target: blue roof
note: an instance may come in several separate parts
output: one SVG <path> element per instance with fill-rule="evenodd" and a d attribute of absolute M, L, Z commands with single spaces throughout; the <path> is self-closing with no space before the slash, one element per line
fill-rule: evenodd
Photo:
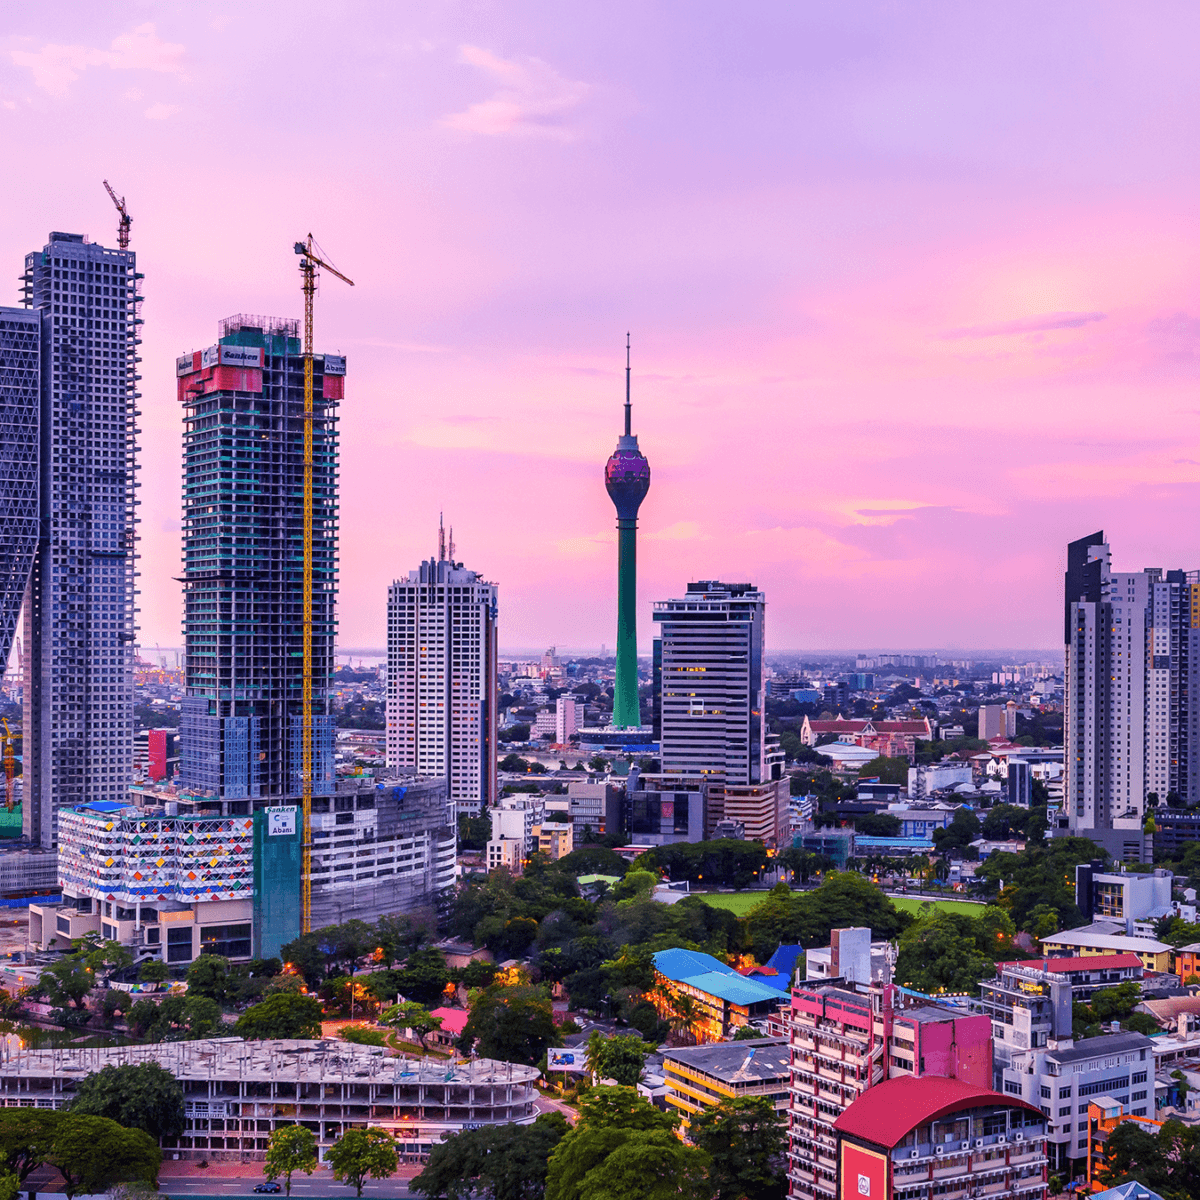
<path fill-rule="evenodd" d="M 783 989 L 754 977 L 744 977 L 712 956 L 699 952 L 676 948 L 653 954 L 654 967 L 662 975 L 675 982 L 683 982 L 709 994 L 739 1005 L 747 1005 L 769 1001 L 778 1002 L 782 997 Z M 790 975 L 784 978 L 783 988 L 790 985 Z"/>
<path fill-rule="evenodd" d="M 790 990 L 791 981 L 797 962 L 804 952 L 803 947 L 796 945 L 780 945 L 765 965 L 776 970 L 779 974 L 771 977 L 763 976 L 755 976 L 758 980 L 784 991 Z"/>
<path fill-rule="evenodd" d="M 1101 1192 L 1092 1194 L 1088 1200 L 1164 1200 L 1160 1195 L 1137 1181 L 1131 1181 Z"/>
<path fill-rule="evenodd" d="M 653 956 L 653 965 L 659 973 L 674 981 L 681 981 L 703 973 L 712 972 L 736 974 L 734 970 L 708 954 L 677 948 L 657 952 Z"/>
<path fill-rule="evenodd" d="M 707 972 L 689 977 L 685 981 L 689 986 L 737 1005 L 750 1005 L 765 1002 L 779 1003 L 784 995 L 778 990 L 761 983 L 755 978 L 749 978 L 733 973 Z"/>
<path fill-rule="evenodd" d="M 130 806 L 127 802 L 105 801 L 91 801 L 80 806 L 82 811 L 94 811 L 108 813 L 119 811 Z"/>

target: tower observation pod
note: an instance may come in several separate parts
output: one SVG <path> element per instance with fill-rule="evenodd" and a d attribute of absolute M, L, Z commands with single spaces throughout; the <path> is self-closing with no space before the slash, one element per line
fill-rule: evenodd
<path fill-rule="evenodd" d="M 605 485 L 617 511 L 618 547 L 618 621 L 616 651 L 616 669 L 612 726 L 616 729 L 631 729 L 641 726 L 637 676 L 636 571 L 637 513 L 650 487 L 650 466 L 631 430 L 630 363 L 630 342 L 627 334 L 626 391 L 623 434 L 605 467 Z"/>

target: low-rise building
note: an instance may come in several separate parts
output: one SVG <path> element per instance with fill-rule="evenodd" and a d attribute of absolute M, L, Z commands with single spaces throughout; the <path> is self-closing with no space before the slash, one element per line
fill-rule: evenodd
<path fill-rule="evenodd" d="M 386 1055 L 381 1048 L 340 1041 L 288 1040 L 244 1041 L 237 1037 L 95 1049 L 23 1050 L 0 1061 L 0 1104 L 56 1109 L 69 1105 L 82 1078 L 109 1065 L 156 1062 L 180 1082 L 184 1093 L 186 1126 L 182 1136 L 160 1140 L 167 1153 L 186 1160 L 263 1160 L 270 1135 L 278 1128 L 298 1123 L 314 1132 L 321 1159 L 346 1129 L 370 1125 L 388 1131 L 405 1161 L 421 1161 L 444 1137 L 486 1124 L 531 1123 L 535 1118 L 537 1068 L 483 1059 L 456 1062 Z"/>
<path fill-rule="evenodd" d="M 1088 1103 L 1088 1136 L 1086 1177 L 1089 1189 L 1101 1187 L 1100 1174 L 1105 1165 L 1107 1144 L 1112 1134 L 1120 1125 L 1132 1122 L 1151 1136 L 1156 1136 L 1165 1122 L 1141 1115 L 1136 1116 L 1126 1110 L 1122 1104 L 1108 1096 L 1100 1096 Z"/>
<path fill-rule="evenodd" d="M 1128 936 L 1110 924 L 1097 923 L 1090 926 L 1049 935 L 1040 940 L 1043 953 L 1054 958 L 1073 956 L 1108 956 L 1130 954 L 1136 955 L 1146 970 L 1161 973 L 1169 972 L 1171 947 L 1152 938 Z"/>
<path fill-rule="evenodd" d="M 1098 862 L 1076 866 L 1076 903 L 1083 915 L 1090 920 L 1120 926 L 1126 935 L 1134 934 L 1136 922 L 1155 921 L 1171 912 L 1173 873 L 1160 868 L 1148 873 L 1132 872 L 1108 873 L 1098 869 Z"/>
<path fill-rule="evenodd" d="M 573 852 L 573 828 L 569 823 L 545 822 L 534 828 L 538 850 L 548 856 L 553 862 Z"/>
<path fill-rule="evenodd" d="M 785 1039 L 764 1039 L 710 1044 L 666 1050 L 663 1056 L 663 1073 L 666 1085 L 666 1105 L 681 1114 L 684 1134 L 692 1117 L 725 1101 L 750 1097 L 764 1097 L 771 1101 L 776 1111 L 785 1117 L 788 1106 L 790 1067 L 790 1051 Z"/>
<path fill-rule="evenodd" d="M 1039 1106 L 1048 1119 L 1047 1143 L 1052 1170 L 1083 1169 L 1088 1144 L 1087 1105 L 1093 1097 L 1110 1096 L 1138 1117 L 1154 1114 L 1154 1040 L 1136 1032 L 1116 1032 L 1074 1042 L 1068 1038 L 1050 1042 L 1045 1048 L 1035 1048 L 1011 1055 L 1011 1062 L 1000 1071 L 1002 1092 Z"/>
<path fill-rule="evenodd" d="M 1004 1196 L 1027 1200 L 1043 1200 L 1046 1195 L 1046 1118 L 1036 1107 L 962 1080 L 930 1076 L 890 1079 L 866 1091 L 843 1111 L 832 1124 L 837 1136 L 838 1200 L 926 1200 L 957 1196 Z"/>
<path fill-rule="evenodd" d="M 683 949 L 671 949 L 653 954 L 656 987 L 647 997 L 665 1020 L 676 1021 L 700 1042 L 715 1042 L 730 1036 L 740 1027 L 767 1020 L 786 1001 L 788 981 L 784 976 L 748 978 L 710 955 Z"/>
<path fill-rule="evenodd" d="M 1190 980 L 1200 980 L 1200 942 L 1187 944 L 1175 950 L 1171 956 L 1171 971 L 1185 983 Z"/>

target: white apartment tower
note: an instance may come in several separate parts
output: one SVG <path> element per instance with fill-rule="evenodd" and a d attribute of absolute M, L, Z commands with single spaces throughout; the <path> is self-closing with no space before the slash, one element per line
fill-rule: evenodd
<path fill-rule="evenodd" d="M 476 816 L 496 799 L 497 651 L 497 586 L 447 557 L 444 536 L 439 536 L 439 558 L 426 561 L 405 580 L 397 580 L 389 588 L 387 690 L 387 760 L 390 767 L 448 780 L 450 804 L 455 815 Z"/>
<path fill-rule="evenodd" d="M 661 637 L 661 765 L 663 774 L 691 776 L 710 784 L 706 834 L 726 815 L 740 821 L 768 840 L 781 835 L 782 812 L 786 807 L 786 780 L 782 779 L 782 754 L 767 733 L 765 713 L 764 634 L 766 596 L 751 585 L 704 581 L 689 584 L 685 597 L 656 603 L 653 616 Z"/>
<path fill-rule="evenodd" d="M 38 470 L 38 539 L 24 582 L 24 834 L 45 849 L 57 848 L 57 810 L 89 802 L 123 800 L 133 774 L 133 664 L 135 628 L 135 462 L 138 301 L 135 254 L 127 249 L 108 249 L 79 235 L 55 232 L 42 250 L 27 254 L 22 278 L 25 304 L 41 320 L 40 443 Z"/>
<path fill-rule="evenodd" d="M 1111 570 L 1110 549 L 1101 532 L 1069 544 L 1065 596 L 1065 813 L 1071 832 L 1094 839 L 1119 860 L 1138 860 L 1144 856 L 1143 824 L 1147 813 L 1146 797 L 1153 792 L 1163 806 L 1192 804 L 1200 794 L 1200 704 L 1194 690 L 1200 682 L 1200 572 L 1152 568 L 1126 573 Z"/>

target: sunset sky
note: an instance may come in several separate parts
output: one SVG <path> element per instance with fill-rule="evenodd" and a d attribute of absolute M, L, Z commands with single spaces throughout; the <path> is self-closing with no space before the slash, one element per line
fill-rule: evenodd
<path fill-rule="evenodd" d="M 106 176 L 127 198 L 145 291 L 141 434 L 142 645 L 179 645 L 179 417 L 173 359 L 215 341 L 217 320 L 238 311 L 296 317 L 302 308 L 293 242 L 311 231 L 355 288 L 327 279 L 317 303 L 317 348 L 349 356 L 342 424 L 341 645 L 383 646 L 387 584 L 434 552 L 439 509 L 453 525 L 460 559 L 500 585 L 502 647 L 614 645 L 616 531 L 601 471 L 620 431 L 625 330 L 633 331 L 634 426 L 654 471 L 640 538 L 641 639 L 648 651 L 651 604 L 698 578 L 750 579 L 767 591 L 770 648 L 1056 647 L 1066 541 L 1104 528 L 1118 569 L 1200 566 L 1200 110 L 1196 69 L 1200 14 L 1196 4 L 827 2 L 387 3 L 74 3 L 8 8 L 0 44 L 0 142 L 4 172 L 0 251 L 13 304 L 23 257 L 57 228 L 115 245 L 116 216 L 100 183 Z"/>

